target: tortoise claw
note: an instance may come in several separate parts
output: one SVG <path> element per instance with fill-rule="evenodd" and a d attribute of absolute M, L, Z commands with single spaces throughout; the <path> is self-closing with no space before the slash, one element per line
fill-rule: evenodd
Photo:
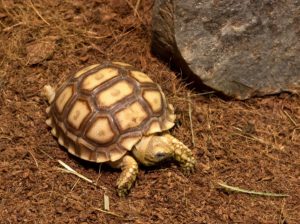
<path fill-rule="evenodd" d="M 132 185 L 135 181 L 137 173 L 138 172 L 137 169 L 130 168 L 127 170 L 123 171 L 123 172 L 119 178 L 117 182 L 117 194 L 121 197 L 122 197 L 126 196 L 129 192 L 130 189 Z"/>
<path fill-rule="evenodd" d="M 120 187 L 122 188 L 118 188 L 117 191 L 117 195 L 120 197 L 124 197 L 128 195 L 129 191 L 130 190 L 126 187 Z"/>
<path fill-rule="evenodd" d="M 181 167 L 182 173 L 186 176 L 188 176 L 195 172 L 195 164 L 193 163 L 188 163 L 186 164 L 182 164 Z"/>

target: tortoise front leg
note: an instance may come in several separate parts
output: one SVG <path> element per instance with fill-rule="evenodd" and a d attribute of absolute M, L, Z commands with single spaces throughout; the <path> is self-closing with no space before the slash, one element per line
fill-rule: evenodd
<path fill-rule="evenodd" d="M 177 139 L 169 134 L 165 134 L 164 136 L 169 140 L 169 142 L 172 146 L 174 154 L 173 155 L 174 160 L 176 160 L 179 164 L 184 174 L 188 175 L 189 174 L 193 172 L 195 168 L 195 165 L 196 161 L 193 155 L 191 150 L 181 142 Z"/>
<path fill-rule="evenodd" d="M 136 179 L 138 172 L 138 165 L 136 161 L 132 156 L 126 155 L 119 160 L 115 162 L 110 162 L 111 166 L 117 168 L 121 168 L 122 171 L 116 183 L 117 187 L 117 192 L 120 197 L 125 196 L 128 192 Z"/>

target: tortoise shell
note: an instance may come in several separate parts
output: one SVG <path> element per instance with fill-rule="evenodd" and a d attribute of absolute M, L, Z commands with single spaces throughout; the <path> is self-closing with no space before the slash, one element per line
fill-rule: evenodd
<path fill-rule="evenodd" d="M 62 86 L 57 89 L 55 96 L 47 110 L 49 118 L 46 123 L 52 128 L 52 134 L 58 138 L 59 144 L 67 148 L 70 153 L 85 160 L 96 162 L 116 161 L 126 154 L 144 136 L 149 135 L 167 130 L 173 127 L 175 118 L 173 106 L 167 103 L 166 98 L 159 85 L 155 83 L 145 74 L 135 69 L 131 65 L 119 62 L 108 62 L 101 65 L 97 64 L 86 67 L 72 75 Z"/>

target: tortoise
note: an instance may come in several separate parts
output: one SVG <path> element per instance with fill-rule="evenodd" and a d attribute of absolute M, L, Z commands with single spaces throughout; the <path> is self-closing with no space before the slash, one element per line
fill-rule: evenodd
<path fill-rule="evenodd" d="M 63 146 L 72 154 L 84 160 L 100 163 L 106 162 L 115 168 L 120 168 L 122 171 L 117 181 L 117 192 L 119 196 L 125 196 L 135 181 L 138 171 L 138 163 L 148 166 L 157 164 L 167 159 L 173 159 L 179 163 L 184 174 L 190 174 L 195 168 L 195 159 L 190 149 L 177 139 L 169 134 L 168 130 L 174 126 L 175 117 L 173 105 L 169 104 L 160 86 L 154 82 L 146 74 L 123 62 L 103 62 L 105 63 L 91 65 L 80 70 L 73 75 L 56 90 L 48 84 L 43 87 L 43 94 L 47 99 L 50 105 L 46 110 L 49 117 L 45 123 L 52 128 L 51 133 L 58 138 L 59 144 Z"/>

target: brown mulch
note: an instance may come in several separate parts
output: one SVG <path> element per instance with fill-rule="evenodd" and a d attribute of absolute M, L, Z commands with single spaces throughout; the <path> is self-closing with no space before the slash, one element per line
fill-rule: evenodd
<path fill-rule="evenodd" d="M 0 5 L 0 198 L 0 223 L 141 223 L 266 223 L 295 224 L 300 222 L 300 96 L 283 93 L 279 95 L 252 99 L 245 101 L 238 101 L 210 93 L 191 90 L 180 74 L 170 70 L 167 63 L 162 62 L 152 55 L 150 50 L 151 38 L 151 15 L 153 0 L 141 0 L 137 11 L 134 11 L 137 0 L 70 0 L 66 1 L 54 0 L 1 0 Z M 176 126 L 170 132 L 191 148 L 197 160 L 196 172 L 187 178 L 177 168 L 176 164 L 169 163 L 153 168 L 142 167 L 136 184 L 127 198 L 119 198 L 115 191 L 115 182 L 120 172 L 105 166 L 84 162 L 69 155 L 51 135 L 45 123 L 47 102 L 40 95 L 41 88 L 47 83 L 56 85 L 66 79 L 70 72 L 77 68 L 98 62 L 104 60 L 124 61 L 131 64 L 145 72 L 161 85 L 169 100 L 173 104 L 178 115 Z M 224 191 L 217 182 L 223 182 L 236 187 L 257 191 L 289 194 L 289 197 L 270 197 Z M 95 186 L 59 169 L 58 159 L 63 161 L 80 173 L 97 182 Z M 104 193 L 109 197 L 111 213 L 103 212 Z M 190 111 L 193 127 L 190 125 Z"/>

